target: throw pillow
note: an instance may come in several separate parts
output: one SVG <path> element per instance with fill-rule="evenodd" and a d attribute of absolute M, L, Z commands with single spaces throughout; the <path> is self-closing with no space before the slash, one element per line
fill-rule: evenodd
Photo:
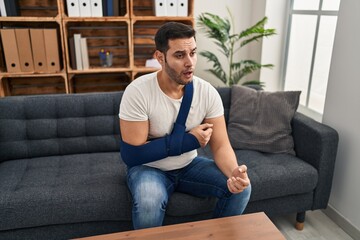
<path fill-rule="evenodd" d="M 274 92 L 258 91 L 247 87 L 239 86 L 232 86 L 231 102 L 228 128 L 230 142 L 235 149 L 245 149 L 271 153 L 289 153 L 295 155 L 294 146 L 292 135 L 291 121 L 297 109 L 299 102 L 299 98 L 301 91 L 284 91 Z"/>

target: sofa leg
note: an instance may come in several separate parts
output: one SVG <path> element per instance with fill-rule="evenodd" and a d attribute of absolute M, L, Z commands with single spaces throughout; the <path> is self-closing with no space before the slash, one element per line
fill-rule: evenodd
<path fill-rule="evenodd" d="M 295 228 L 300 231 L 303 230 L 304 226 L 305 216 L 305 212 L 301 212 L 297 213 L 296 217 L 296 221 Z"/>

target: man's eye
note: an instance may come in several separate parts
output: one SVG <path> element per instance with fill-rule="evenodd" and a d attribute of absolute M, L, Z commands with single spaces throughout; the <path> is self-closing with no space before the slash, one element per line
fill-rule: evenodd
<path fill-rule="evenodd" d="M 175 57 L 180 59 L 180 57 L 181 59 L 183 55 L 181 54 L 176 54 Z"/>
<path fill-rule="evenodd" d="M 192 56 L 196 55 L 196 51 L 192 52 L 189 54 Z"/>

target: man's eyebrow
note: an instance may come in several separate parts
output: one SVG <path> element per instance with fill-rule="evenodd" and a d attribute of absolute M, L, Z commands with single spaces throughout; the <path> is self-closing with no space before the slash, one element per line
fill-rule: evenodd
<path fill-rule="evenodd" d="M 185 54 L 186 52 L 186 50 L 179 50 L 173 53 L 176 54 L 180 54 L 178 53 Z M 197 50 L 197 47 L 195 47 L 195 48 L 190 51 L 193 52 Z"/>
<path fill-rule="evenodd" d="M 173 53 L 175 54 L 184 54 L 187 52 L 184 50 L 179 50 L 175 52 Z"/>

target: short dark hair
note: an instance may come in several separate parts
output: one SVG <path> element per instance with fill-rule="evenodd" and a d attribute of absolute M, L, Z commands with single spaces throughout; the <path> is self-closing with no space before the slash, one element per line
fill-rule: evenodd
<path fill-rule="evenodd" d="M 167 22 L 159 28 L 155 36 L 155 39 L 156 49 L 164 53 L 169 49 L 168 40 L 187 38 L 195 37 L 196 32 L 195 31 L 190 25 L 182 24 L 184 23 L 174 22 Z"/>

